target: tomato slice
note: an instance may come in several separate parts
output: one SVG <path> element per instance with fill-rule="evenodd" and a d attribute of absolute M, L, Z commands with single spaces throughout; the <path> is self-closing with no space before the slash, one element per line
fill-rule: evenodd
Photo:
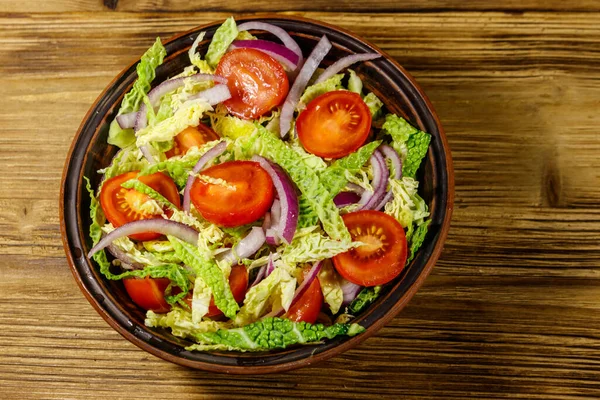
<path fill-rule="evenodd" d="M 300 142 L 307 151 L 324 158 L 340 158 L 353 152 L 363 144 L 369 135 L 372 120 L 369 108 L 358 94 L 348 91 L 340 90 L 326 93 L 317 97 L 308 104 L 305 110 L 300 113 L 296 121 L 296 128 Z"/>
<path fill-rule="evenodd" d="M 233 97 L 223 103 L 230 113 L 245 119 L 256 119 L 283 102 L 289 90 L 289 83 L 287 75 L 282 65 L 270 56 L 259 50 L 247 48 L 240 48 L 228 52 L 221 59 L 216 69 L 215 73 L 228 79 L 228 87 Z"/>
<path fill-rule="evenodd" d="M 175 136 L 174 141 L 174 147 L 165 153 L 166 157 L 169 158 L 175 156 L 186 154 L 189 149 L 193 147 L 199 147 L 206 143 L 220 139 L 219 135 L 209 127 L 201 123 L 196 127 L 188 127 Z"/>
<path fill-rule="evenodd" d="M 248 273 L 246 267 L 242 265 L 237 265 L 232 267 L 231 272 L 229 276 L 229 284 L 234 298 L 238 304 L 244 300 L 248 285 Z M 214 317 L 222 315 L 222 311 L 218 309 L 214 302 L 214 298 L 211 298 L 209 309 L 206 315 L 208 317 Z"/>
<path fill-rule="evenodd" d="M 296 322 L 302 321 L 313 324 L 318 318 L 324 300 L 319 280 L 316 277 L 304 293 L 288 311 L 284 317 Z"/>
<path fill-rule="evenodd" d="M 164 297 L 164 293 L 170 282 L 169 278 L 153 278 L 148 277 L 144 278 L 127 278 L 123 279 L 123 283 L 128 294 L 134 303 L 146 310 L 151 310 L 158 313 L 165 313 L 169 311 L 171 307 L 166 301 Z"/>
<path fill-rule="evenodd" d="M 143 204 L 150 199 L 148 196 L 132 189 L 125 189 L 120 185 L 129 180 L 137 178 L 143 183 L 160 193 L 178 208 L 180 207 L 180 198 L 177 186 L 170 177 L 160 172 L 149 175 L 138 177 L 138 171 L 133 171 L 112 178 L 107 180 L 103 183 L 99 198 L 102 209 L 107 219 L 115 228 L 132 221 L 145 219 L 162 218 L 160 214 L 155 214 L 150 210 L 144 209 Z M 142 241 L 153 240 L 158 238 L 162 235 L 154 232 L 146 232 L 129 236 L 131 239 Z"/>
<path fill-rule="evenodd" d="M 384 284 L 398 276 L 403 269 L 407 259 L 407 243 L 404 230 L 396 219 L 380 211 L 367 210 L 344 214 L 343 219 L 354 241 L 360 241 L 366 244 L 338 255 L 333 258 L 335 268 L 342 277 L 349 281 L 362 286 L 374 286 Z"/>
<path fill-rule="evenodd" d="M 271 206 L 274 198 L 274 189 L 272 181 L 269 175 L 258 163 L 250 161 L 231 161 L 214 166 L 201 172 L 210 182 L 196 178 L 190 190 L 190 195 L 192 203 L 205 219 L 220 226 L 229 227 L 239 226 L 253 222 L 262 217 Z"/>

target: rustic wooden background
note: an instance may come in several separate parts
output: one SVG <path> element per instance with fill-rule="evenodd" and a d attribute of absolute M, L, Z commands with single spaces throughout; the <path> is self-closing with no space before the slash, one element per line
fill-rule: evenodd
<path fill-rule="evenodd" d="M 254 0 L 191 1 L 187 0 L 0 0 L 0 398 L 88 399 L 207 398 L 421 398 L 600 398 L 600 2 L 593 0 L 508 0 L 504 1 L 420 0 Z M 148 355 L 118 335 L 96 313 L 78 290 L 65 260 L 59 233 L 58 196 L 64 159 L 76 129 L 92 102 L 119 71 L 140 56 L 157 35 L 164 37 L 240 12 L 286 11 L 294 3 L 293 13 L 347 27 L 386 50 L 414 75 L 430 97 L 446 129 L 453 154 L 456 173 L 456 210 L 444 253 L 428 280 L 406 309 L 385 328 L 357 348 L 320 365 L 280 375 L 253 377 L 231 377 L 185 369 Z"/>

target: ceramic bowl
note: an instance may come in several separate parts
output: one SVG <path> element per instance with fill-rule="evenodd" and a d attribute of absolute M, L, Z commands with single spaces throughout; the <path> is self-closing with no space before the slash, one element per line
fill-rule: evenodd
<path fill-rule="evenodd" d="M 74 138 L 64 169 L 60 209 L 62 235 L 67 258 L 75 278 L 85 296 L 102 317 L 125 338 L 146 351 L 166 360 L 182 365 L 203 370 L 241 374 L 258 374 L 284 371 L 309 365 L 326 359 L 354 347 L 373 334 L 396 315 L 414 295 L 432 269 L 440 255 L 449 227 L 453 201 L 453 175 L 450 152 L 443 129 L 429 100 L 411 76 L 393 59 L 375 46 L 347 31 L 321 22 L 290 16 L 270 15 L 262 17 L 237 18 L 238 22 L 258 19 L 279 26 L 289 32 L 297 41 L 307 56 L 322 35 L 327 35 L 333 46 L 324 64 L 330 64 L 341 57 L 352 53 L 379 52 L 383 57 L 373 61 L 357 64 L 353 68 L 363 80 L 365 87 L 376 94 L 385 104 L 390 112 L 401 114 L 416 126 L 432 135 L 432 141 L 425 161 L 419 172 L 420 192 L 430 207 L 432 220 L 425 242 L 415 258 L 399 277 L 385 287 L 379 299 L 359 316 L 356 321 L 366 328 L 365 332 L 352 338 L 339 337 L 317 345 L 300 346 L 281 350 L 259 353 L 215 352 L 192 352 L 184 349 L 190 343 L 173 336 L 167 331 L 148 328 L 144 324 L 144 311 L 132 303 L 120 282 L 105 280 L 94 263 L 86 257 L 91 245 L 88 233 L 90 223 L 89 210 L 89 197 L 85 189 L 83 177 L 89 177 L 96 188 L 100 178 L 96 171 L 108 165 L 117 148 L 106 144 L 109 124 L 115 116 L 125 93 L 129 91 L 136 77 L 135 64 L 128 67 L 112 81 L 91 107 Z M 153 86 L 180 72 L 189 63 L 187 53 L 199 31 L 206 31 L 207 35 L 199 48 L 200 53 L 205 51 L 214 32 L 222 20 L 176 36 L 164 42 L 167 52 L 163 65 L 158 68 Z M 258 36 L 269 38 L 268 34 Z"/>

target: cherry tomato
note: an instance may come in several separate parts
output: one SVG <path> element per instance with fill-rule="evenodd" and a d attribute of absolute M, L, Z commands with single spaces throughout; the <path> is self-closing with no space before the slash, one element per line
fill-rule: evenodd
<path fill-rule="evenodd" d="M 169 278 L 153 278 L 148 277 L 144 278 L 127 278 L 123 279 L 123 283 L 128 294 L 134 303 L 146 310 L 151 310 L 158 313 L 165 313 L 169 311 L 171 307 L 166 301 L 164 297 L 164 293 L 170 282 Z"/>
<path fill-rule="evenodd" d="M 284 317 L 296 322 L 302 321 L 313 324 L 316 321 L 322 307 L 324 300 L 319 280 L 316 277 L 306 290 L 294 305 L 292 305 Z"/>
<path fill-rule="evenodd" d="M 296 128 L 299 140 L 307 151 L 324 158 L 340 158 L 353 152 L 361 146 L 368 137 L 371 127 L 371 116 L 369 108 L 358 94 L 348 91 L 340 90 L 326 93 L 317 97 L 308 104 L 305 110 L 300 113 L 296 121 Z"/>
<path fill-rule="evenodd" d="M 274 198 L 274 189 L 272 181 L 269 175 L 258 163 L 250 161 L 231 161 L 211 167 L 201 172 L 202 175 L 214 179 L 212 183 L 196 178 L 191 188 L 190 195 L 192 203 L 205 219 L 215 224 L 226 227 L 234 227 L 254 222 L 263 216 L 271 206 Z"/>
<path fill-rule="evenodd" d="M 229 100 L 225 101 L 224 104 L 231 114 L 247 119 L 256 119 L 283 102 L 289 90 L 289 83 L 287 75 L 281 64 L 265 53 L 255 49 L 241 48 L 227 52 L 221 59 L 216 69 L 215 73 L 228 79 L 228 86 L 232 96 Z"/>
<path fill-rule="evenodd" d="M 138 177 L 138 171 L 123 174 L 109 179 L 103 183 L 99 198 L 102 209 L 107 219 L 116 228 L 129 222 L 137 220 L 157 218 L 163 218 L 158 214 L 152 214 L 142 208 L 143 203 L 149 200 L 149 196 L 131 189 L 121 188 L 121 184 L 131 179 L 137 178 L 143 183 L 160 193 L 178 208 L 180 207 L 180 198 L 177 186 L 170 177 L 160 172 L 149 175 Z M 129 236 L 130 238 L 141 241 L 158 239 L 161 235 L 154 232 L 146 232 Z"/>
<path fill-rule="evenodd" d="M 199 147 L 202 145 L 211 141 L 217 140 L 220 138 L 218 134 L 214 132 L 211 128 L 201 123 L 196 127 L 188 127 L 175 136 L 174 141 L 174 147 L 165 153 L 166 157 L 169 158 L 174 156 L 186 154 L 189 149 L 193 147 Z"/>
<path fill-rule="evenodd" d="M 359 241 L 366 244 L 338 255 L 333 258 L 334 265 L 339 274 L 347 280 L 362 286 L 374 286 L 384 284 L 398 276 L 404 267 L 407 256 L 407 244 L 404 230 L 396 219 L 380 211 L 367 210 L 344 214 L 343 219 L 354 241 Z"/>

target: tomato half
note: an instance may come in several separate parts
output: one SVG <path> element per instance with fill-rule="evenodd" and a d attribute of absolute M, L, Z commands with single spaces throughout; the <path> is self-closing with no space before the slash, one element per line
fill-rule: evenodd
<path fill-rule="evenodd" d="M 229 284 L 234 298 L 238 304 L 244 300 L 248 285 L 248 273 L 246 267 L 242 265 L 237 265 L 232 267 L 231 272 L 229 276 Z M 214 298 L 211 298 L 209 309 L 206 315 L 208 317 L 214 317 L 222 315 L 222 311 L 218 309 L 214 302 Z"/>
<path fill-rule="evenodd" d="M 196 127 L 188 127 L 175 136 L 173 148 L 165 153 L 166 157 L 169 158 L 174 156 L 186 154 L 189 149 L 193 147 L 199 147 L 206 143 L 220 139 L 219 135 L 209 127 L 201 123 Z"/>
<path fill-rule="evenodd" d="M 304 293 L 298 300 L 288 311 L 284 317 L 296 322 L 302 321 L 313 324 L 316 321 L 322 307 L 324 300 L 319 280 L 316 277 Z"/>
<path fill-rule="evenodd" d="M 326 93 L 317 97 L 308 104 L 305 110 L 300 113 L 296 121 L 296 128 L 300 142 L 307 151 L 324 158 L 340 158 L 353 152 L 363 144 L 369 135 L 372 120 L 369 108 L 358 94 L 348 91 L 340 90 Z"/>
<path fill-rule="evenodd" d="M 287 75 L 282 65 L 270 56 L 259 50 L 247 48 L 239 48 L 228 52 L 221 59 L 216 69 L 215 73 L 228 79 L 228 87 L 233 97 L 223 103 L 230 113 L 245 119 L 256 119 L 283 102 L 289 90 L 289 83 Z"/>
<path fill-rule="evenodd" d="M 149 175 L 138 177 L 138 171 L 133 171 L 109 179 L 103 183 L 99 198 L 102 209 L 107 219 L 115 228 L 132 221 L 145 219 L 162 218 L 160 214 L 151 213 L 143 208 L 143 204 L 150 199 L 148 196 L 132 189 L 125 189 L 120 185 L 129 180 L 137 178 L 143 183 L 160 193 L 178 208 L 180 207 L 180 198 L 177 186 L 170 177 L 160 172 Z M 128 236 L 131 238 L 140 241 L 153 240 L 158 238 L 162 235 L 154 232 L 147 232 Z"/>
<path fill-rule="evenodd" d="M 274 198 L 274 189 L 272 181 L 269 175 L 258 163 L 250 161 L 231 161 L 211 167 L 200 173 L 213 181 L 211 183 L 197 178 L 191 188 L 190 195 L 192 203 L 205 219 L 215 224 L 226 227 L 234 227 L 254 222 L 263 216 L 271 206 Z"/>
<path fill-rule="evenodd" d="M 170 282 L 169 278 L 153 278 L 148 277 L 144 278 L 127 278 L 123 279 L 123 283 L 128 294 L 134 303 L 146 310 L 151 310 L 158 313 L 165 313 L 169 311 L 171 307 L 166 301 L 164 297 L 164 293 Z"/>
<path fill-rule="evenodd" d="M 407 256 L 407 243 L 404 230 L 396 219 L 380 211 L 367 210 L 344 214 L 343 219 L 354 241 L 359 241 L 366 244 L 338 255 L 333 258 L 334 265 L 339 274 L 347 280 L 362 286 L 374 286 L 384 284 L 398 276 L 404 267 Z"/>

